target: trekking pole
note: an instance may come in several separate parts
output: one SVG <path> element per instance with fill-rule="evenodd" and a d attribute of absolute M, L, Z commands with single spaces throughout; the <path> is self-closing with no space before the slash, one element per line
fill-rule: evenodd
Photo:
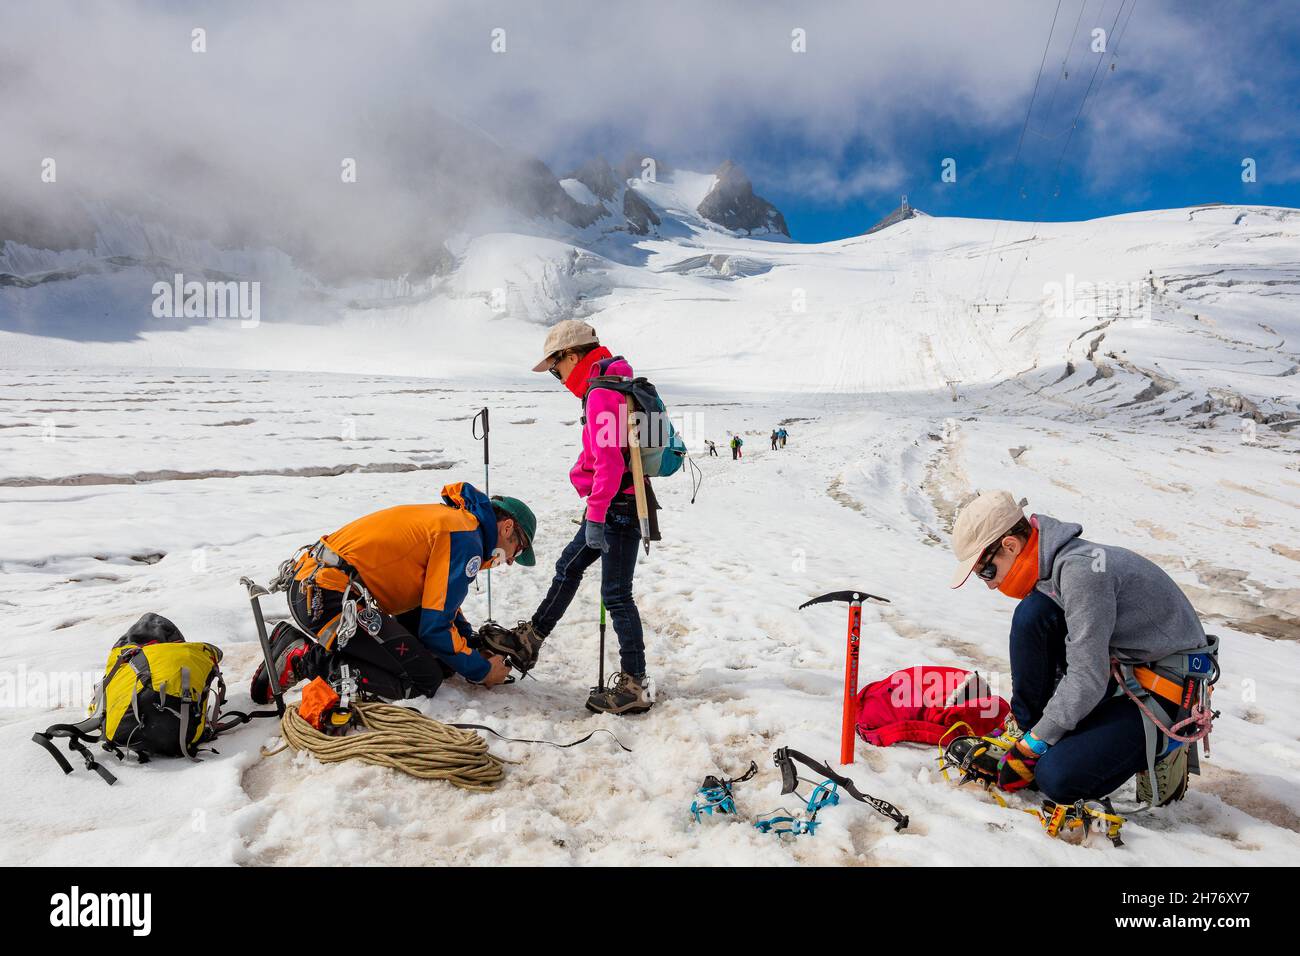
<path fill-rule="evenodd" d="M 603 689 L 605 685 L 604 670 L 604 660 L 606 641 L 606 608 L 602 599 L 600 600 L 599 617 L 599 661 L 598 682 L 597 687 Z"/>
<path fill-rule="evenodd" d="M 489 442 L 489 411 L 488 407 L 483 407 L 474 417 L 472 421 L 472 433 L 475 440 L 482 440 L 484 453 L 485 485 L 484 492 L 490 497 L 490 465 Z M 492 569 L 490 565 L 487 570 L 487 584 L 488 620 L 492 620 L 492 602 L 491 579 Z M 482 435 L 478 435 L 478 426 L 480 418 L 482 422 Z"/>
<path fill-rule="evenodd" d="M 849 604 L 844 691 L 841 726 L 841 764 L 852 764 L 854 760 L 854 741 L 856 721 L 856 705 L 862 605 L 867 598 L 889 604 L 889 600 L 863 591 L 842 591 L 829 593 L 810 600 L 799 606 L 800 610 L 814 604 L 844 601 Z"/>

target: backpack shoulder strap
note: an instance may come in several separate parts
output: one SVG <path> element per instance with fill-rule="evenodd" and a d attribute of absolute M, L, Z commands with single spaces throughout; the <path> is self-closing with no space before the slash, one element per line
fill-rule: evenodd
<path fill-rule="evenodd" d="M 75 724 L 59 724 L 53 725 L 44 731 L 33 734 L 32 740 L 48 752 L 56 761 L 65 774 L 71 774 L 73 767 L 55 746 L 52 738 L 59 737 L 67 738 L 69 750 L 79 753 L 83 758 L 87 768 L 93 770 L 110 786 L 118 780 L 111 772 L 96 761 L 85 743 L 98 743 L 104 741 L 101 729 L 102 721 L 101 717 L 93 717 Z M 122 759 L 121 752 L 114 750 L 117 756 Z"/>

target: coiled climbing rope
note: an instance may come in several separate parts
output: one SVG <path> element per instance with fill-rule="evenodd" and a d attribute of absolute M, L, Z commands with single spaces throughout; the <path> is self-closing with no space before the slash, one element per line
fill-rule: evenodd
<path fill-rule="evenodd" d="M 353 708 L 365 730 L 343 736 L 331 736 L 316 730 L 299 714 L 297 705 L 288 706 L 281 720 L 283 744 L 274 750 L 261 749 L 263 756 L 271 756 L 288 748 L 309 752 L 322 762 L 331 763 L 354 759 L 373 765 L 388 767 L 421 779 L 444 780 L 460 788 L 477 792 L 492 791 L 503 778 L 505 760 L 490 753 L 486 742 L 479 734 L 440 723 L 408 708 L 379 702 L 357 703 Z"/>

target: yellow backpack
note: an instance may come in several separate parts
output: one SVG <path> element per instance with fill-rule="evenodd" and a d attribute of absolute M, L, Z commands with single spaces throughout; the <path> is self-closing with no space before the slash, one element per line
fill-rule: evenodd
<path fill-rule="evenodd" d="M 122 760 L 133 752 L 142 763 L 159 756 L 196 758 L 201 745 L 215 739 L 218 734 L 255 716 L 273 716 L 276 712 L 228 713 L 226 722 L 221 720 L 221 708 L 225 701 L 225 684 L 220 672 L 221 650 L 213 644 L 186 641 L 174 624 L 158 614 L 146 613 L 112 646 L 87 719 L 75 724 L 56 724 L 32 738 L 54 757 L 66 774 L 73 768 L 53 744 L 53 737 L 67 737 L 69 749 L 82 755 L 87 766 L 112 785 L 117 778 L 95 760 L 85 743 L 96 743 Z"/>

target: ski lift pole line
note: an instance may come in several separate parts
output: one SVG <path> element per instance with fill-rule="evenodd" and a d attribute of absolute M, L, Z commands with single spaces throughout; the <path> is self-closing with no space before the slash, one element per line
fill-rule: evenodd
<path fill-rule="evenodd" d="M 1084 115 L 1101 67 L 1107 57 L 1101 56 L 1098 60 L 1073 121 L 1067 131 L 1066 139 L 1052 173 L 1053 191 L 1053 199 L 1059 193 L 1061 168 L 1075 131 Z M 1132 11 L 1136 6 L 1137 0 L 1133 0 L 1129 17 L 1125 22 L 1124 29 L 1117 35 L 1115 29 L 1123 12 L 1126 0 L 1120 0 L 1112 25 L 1106 36 L 1114 37 L 1114 42 L 1108 46 L 1112 62 L 1117 55 L 1120 41 L 1131 19 Z M 1018 261 L 1007 286 L 1003 299 L 1009 299 L 1012 286 L 1018 274 L 1024 259 Z M 1029 239 L 1031 239 L 1038 225 L 1042 223 L 1041 218 L 1037 218 L 1031 227 Z M 1040 199 L 1036 212 L 1041 217 L 1044 205 Z"/>
<path fill-rule="evenodd" d="M 1038 70 L 1031 99 L 1027 108 L 1026 115 L 1013 160 L 1012 179 L 1018 166 L 1021 149 L 1041 80 L 1042 70 L 1046 60 L 1059 13 L 1062 0 L 1057 0 L 1056 8 Z M 989 247 L 986 251 L 979 285 L 976 289 L 983 289 L 984 275 L 987 268 L 989 256 L 995 244 L 999 225 L 995 222 L 995 228 Z"/>
<path fill-rule="evenodd" d="M 1052 91 L 1046 110 L 1047 117 L 1051 116 L 1056 98 L 1063 80 L 1068 78 L 1068 72 L 1069 60 L 1083 15 L 1092 0 L 1082 0 L 1080 5 L 1079 12 L 1062 60 L 1062 64 Z M 1104 9 L 1105 0 L 1102 0 Z"/>
<path fill-rule="evenodd" d="M 485 475 L 484 486 L 484 493 L 490 497 L 490 459 L 489 436 L 490 429 L 489 410 L 485 405 L 474 417 L 471 424 L 474 439 L 483 441 L 483 454 Z M 490 564 L 487 570 L 487 584 L 488 620 L 492 620 L 492 600 L 491 579 L 492 569 Z M 480 419 L 482 424 L 482 432 L 481 437 L 478 430 Z"/>

